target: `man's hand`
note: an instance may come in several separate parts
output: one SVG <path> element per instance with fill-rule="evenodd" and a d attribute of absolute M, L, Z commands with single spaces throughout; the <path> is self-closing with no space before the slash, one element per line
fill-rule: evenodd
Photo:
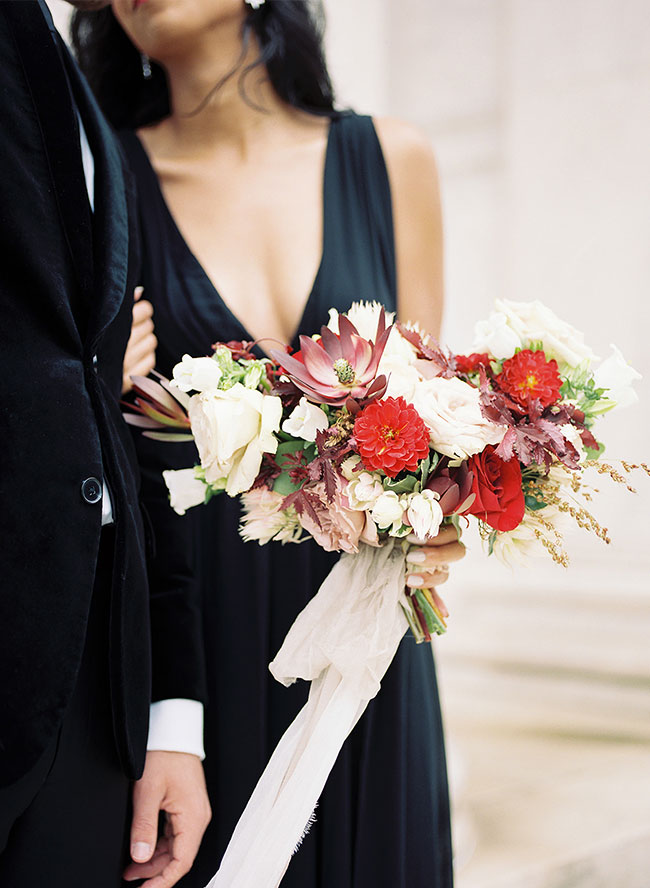
<path fill-rule="evenodd" d="M 150 750 L 147 754 L 143 777 L 135 783 L 133 795 L 133 819 L 131 831 L 131 857 L 133 861 L 125 870 L 124 877 L 127 881 L 146 879 L 141 888 L 170 888 L 190 870 L 211 815 L 202 764 L 196 755 Z M 164 836 L 158 838 L 159 812 L 165 813 Z"/>
<path fill-rule="evenodd" d="M 131 334 L 127 345 L 123 363 L 123 378 L 122 395 L 126 394 L 132 387 L 131 376 L 147 376 L 155 365 L 155 354 L 157 346 L 157 339 L 154 333 L 153 310 L 151 303 L 141 298 L 143 293 L 143 287 L 136 287 L 134 293 L 133 316 Z"/>

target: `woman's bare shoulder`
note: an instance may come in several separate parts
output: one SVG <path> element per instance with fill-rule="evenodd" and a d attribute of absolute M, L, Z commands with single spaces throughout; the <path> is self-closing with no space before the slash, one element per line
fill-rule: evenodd
<path fill-rule="evenodd" d="M 431 141 L 427 135 L 418 127 L 403 120 L 391 117 L 376 117 L 374 122 L 378 137 L 388 165 L 403 175 L 433 175 L 437 178 L 437 170 L 435 157 Z"/>

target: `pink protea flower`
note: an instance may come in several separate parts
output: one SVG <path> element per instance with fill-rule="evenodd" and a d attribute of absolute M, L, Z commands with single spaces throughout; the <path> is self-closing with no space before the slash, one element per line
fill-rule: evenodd
<path fill-rule="evenodd" d="M 283 369 L 297 388 L 304 392 L 310 400 L 335 406 L 341 406 L 349 400 L 356 401 L 379 397 L 385 392 L 387 383 L 385 376 L 377 376 L 377 371 L 391 328 L 386 328 L 384 311 L 382 309 L 379 318 L 375 342 L 363 339 L 354 325 L 342 314 L 339 319 L 339 335 L 324 325 L 321 329 L 321 339 L 317 342 L 306 336 L 300 336 L 300 351 L 291 356 L 278 350 L 271 350 L 271 356 Z"/>

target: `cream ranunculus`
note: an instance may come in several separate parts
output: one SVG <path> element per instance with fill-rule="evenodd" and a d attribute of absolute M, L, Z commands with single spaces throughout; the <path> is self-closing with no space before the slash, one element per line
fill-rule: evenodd
<path fill-rule="evenodd" d="M 186 354 L 182 359 L 173 369 L 173 379 L 171 384 L 184 392 L 195 391 L 199 392 L 217 389 L 222 376 L 222 371 L 215 360 L 210 357 L 200 357 L 196 358 Z"/>
<path fill-rule="evenodd" d="M 309 402 L 303 396 L 290 415 L 282 425 L 282 430 L 288 434 L 311 443 L 315 441 L 317 432 L 326 430 L 329 425 L 328 417 L 320 407 Z"/>
<path fill-rule="evenodd" d="M 409 498 L 406 515 L 415 535 L 422 540 L 437 536 L 443 517 L 442 509 L 438 501 L 439 495 L 430 490 L 426 489 L 419 493 L 412 494 Z"/>
<path fill-rule="evenodd" d="M 371 511 L 371 516 L 380 529 L 384 530 L 389 529 L 389 533 L 397 533 L 403 525 L 404 505 L 397 494 L 392 491 L 385 491 L 376 501 Z"/>
<path fill-rule="evenodd" d="M 372 509 L 379 498 L 384 492 L 383 486 L 379 477 L 377 474 L 364 471 L 355 474 L 354 478 L 348 484 L 344 491 L 351 509 L 362 511 Z"/>
<path fill-rule="evenodd" d="M 431 446 L 440 453 L 455 459 L 464 459 L 483 450 L 487 444 L 495 445 L 500 443 L 506 431 L 505 426 L 495 425 L 484 418 L 480 409 L 479 390 L 473 386 L 457 378 L 446 379 L 439 377 L 421 383 L 416 390 L 413 405 L 429 429 Z"/>
<path fill-rule="evenodd" d="M 266 395 L 237 383 L 229 389 L 206 392 L 193 396 L 190 402 L 189 415 L 193 433 L 207 482 L 211 484 L 224 483 L 227 494 L 233 496 L 250 489 L 260 469 L 263 453 L 275 453 L 279 444 L 275 434 L 279 429 L 282 411 L 282 403 L 279 397 Z"/>
<path fill-rule="evenodd" d="M 594 380 L 596 387 L 607 389 L 604 397 L 619 407 L 630 406 L 638 401 L 638 396 L 632 387 L 632 383 L 641 379 L 641 374 L 628 364 L 620 351 L 615 345 L 611 344 L 613 354 L 606 358 L 594 373 Z"/>
<path fill-rule="evenodd" d="M 205 482 L 196 477 L 195 470 L 189 468 L 180 470 L 165 470 L 162 474 L 169 493 L 170 503 L 173 509 L 180 515 L 184 515 L 187 509 L 202 504 L 205 500 L 208 489 Z"/>

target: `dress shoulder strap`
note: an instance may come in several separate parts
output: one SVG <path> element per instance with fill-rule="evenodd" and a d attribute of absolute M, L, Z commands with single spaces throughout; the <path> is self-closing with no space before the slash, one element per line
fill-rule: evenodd
<path fill-rule="evenodd" d="M 377 270 L 379 266 L 394 298 L 396 298 L 396 266 L 391 189 L 384 156 L 372 117 L 345 111 L 334 121 L 332 134 L 334 143 L 332 153 L 336 172 L 329 178 L 332 185 L 327 194 L 328 205 L 337 218 L 339 229 L 343 237 L 353 227 L 367 232 L 371 253 L 370 260 Z"/>

